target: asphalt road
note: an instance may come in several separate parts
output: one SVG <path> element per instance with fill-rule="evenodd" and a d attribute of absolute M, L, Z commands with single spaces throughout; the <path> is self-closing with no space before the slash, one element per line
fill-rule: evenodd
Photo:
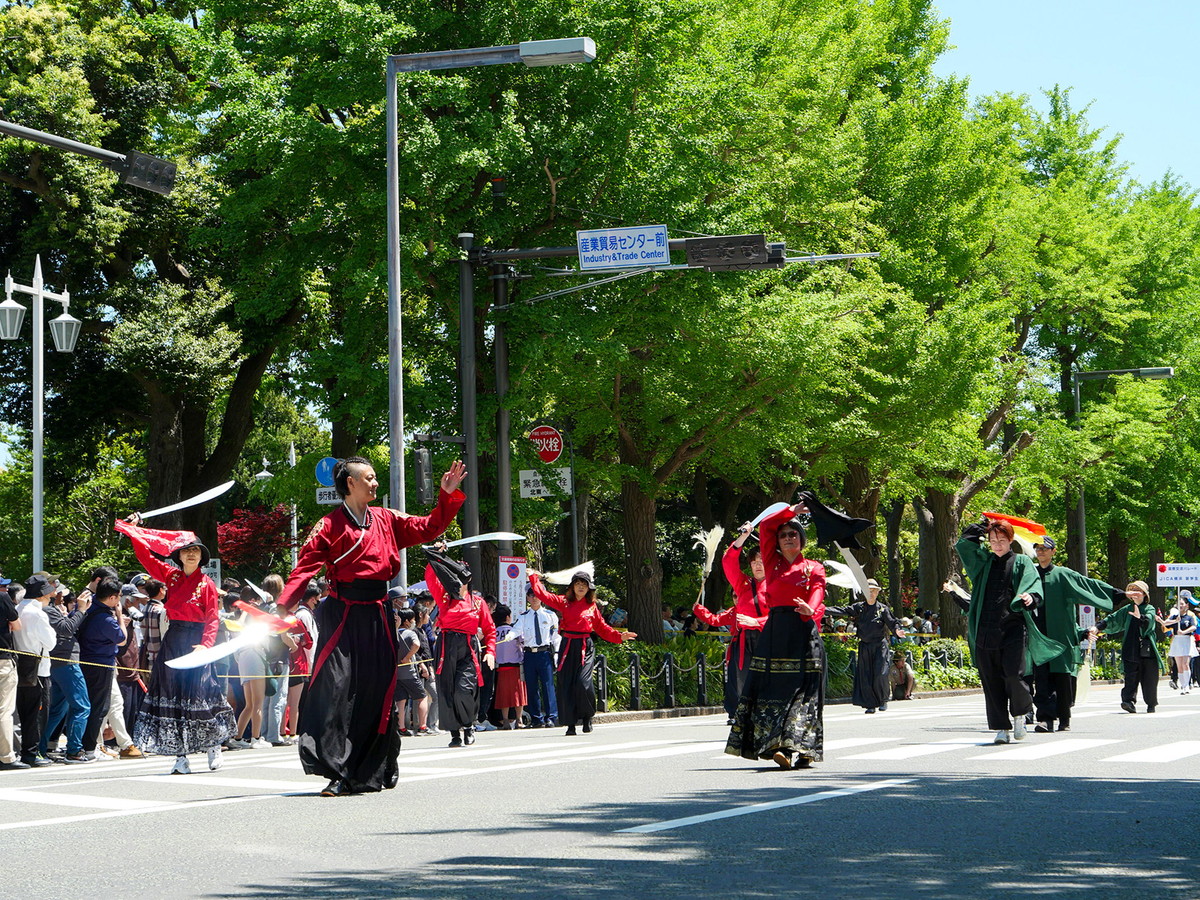
<path fill-rule="evenodd" d="M 901 702 L 872 717 L 844 704 L 826 708 L 826 761 L 807 771 L 787 772 L 724 755 L 724 716 L 603 724 L 592 734 L 567 739 L 561 729 L 483 733 L 473 748 L 449 750 L 444 736 L 405 740 L 398 788 L 374 795 L 321 799 L 322 780 L 303 775 L 293 749 L 227 752 L 223 770 L 209 774 L 198 757 L 191 776 L 166 776 L 171 760 L 119 761 L 0 774 L 0 842 L 6 862 L 0 897 L 102 897 L 682 897 L 879 896 L 953 898 L 1025 894 L 1093 897 L 1200 896 L 1200 867 L 1191 840 L 1198 799 L 1200 697 L 1179 696 L 1163 683 L 1155 715 L 1122 713 L 1115 687 L 1094 686 L 1068 734 L 1030 735 L 1024 743 L 993 747 L 978 695 Z"/>

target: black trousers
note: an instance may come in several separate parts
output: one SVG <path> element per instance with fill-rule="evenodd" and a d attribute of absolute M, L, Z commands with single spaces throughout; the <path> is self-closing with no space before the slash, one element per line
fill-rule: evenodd
<path fill-rule="evenodd" d="M 1052 722 L 1057 720 L 1063 725 L 1070 725 L 1071 710 L 1075 697 L 1075 678 L 1071 675 L 1051 671 L 1050 663 L 1034 667 L 1035 692 L 1034 697 L 1037 719 L 1041 722 Z"/>
<path fill-rule="evenodd" d="M 16 693 L 16 711 L 21 727 L 21 756 L 27 761 L 38 754 L 40 740 L 46 728 L 50 702 L 50 678 L 38 676 L 38 684 L 29 686 L 18 686 Z"/>
<path fill-rule="evenodd" d="M 984 695 L 989 729 L 1000 730 L 1011 730 L 1013 725 L 1009 715 L 1023 717 L 1033 709 L 1033 700 L 1023 680 L 1022 675 L 1025 658 L 1025 649 L 1022 631 L 1020 640 L 1011 638 L 1002 641 L 998 646 L 986 647 L 977 645 L 976 663 Z"/>
<path fill-rule="evenodd" d="M 96 750 L 102 723 L 106 717 L 110 708 L 112 683 L 116 669 L 98 665 L 83 665 L 82 670 L 87 688 L 88 697 L 91 707 L 83 737 L 83 750 L 90 753 Z"/>
<path fill-rule="evenodd" d="M 1143 699 L 1149 712 L 1157 707 L 1157 690 L 1160 673 L 1157 660 L 1153 657 L 1123 657 L 1124 682 L 1121 692 L 1121 701 L 1133 703 L 1136 699 L 1138 689 L 1140 685 Z"/>

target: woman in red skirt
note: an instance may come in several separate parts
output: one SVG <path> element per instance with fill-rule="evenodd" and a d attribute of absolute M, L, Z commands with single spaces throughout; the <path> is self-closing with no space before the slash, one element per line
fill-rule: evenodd
<path fill-rule="evenodd" d="M 494 706 L 501 716 L 501 727 L 511 729 L 522 727 L 523 709 L 528 701 L 523 672 L 523 637 L 513 630 L 511 609 L 501 604 L 495 611 L 495 620 L 499 623 L 496 634 L 497 645 L 496 654 L 497 673 Z"/>

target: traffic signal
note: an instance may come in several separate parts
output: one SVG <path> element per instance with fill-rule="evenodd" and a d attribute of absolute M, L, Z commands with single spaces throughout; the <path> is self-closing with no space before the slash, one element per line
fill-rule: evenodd
<path fill-rule="evenodd" d="M 414 449 L 414 463 L 418 502 L 424 506 L 431 505 L 435 499 L 435 494 L 432 473 L 432 463 L 430 451 L 422 446 Z"/>
<path fill-rule="evenodd" d="M 177 169 L 176 164 L 149 155 L 136 152 L 126 154 L 123 162 L 113 164 L 121 182 L 130 185 L 161 194 L 169 194 L 175 184 Z"/>

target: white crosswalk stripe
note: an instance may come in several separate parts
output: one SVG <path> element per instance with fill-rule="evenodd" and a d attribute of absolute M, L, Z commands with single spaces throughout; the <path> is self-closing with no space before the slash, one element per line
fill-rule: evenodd
<path fill-rule="evenodd" d="M 910 744 L 899 747 L 842 757 L 843 759 L 860 760 L 906 760 L 963 749 L 965 747 L 985 746 L 992 742 L 977 737 L 952 739 L 920 744 Z"/>
<path fill-rule="evenodd" d="M 1166 763 L 1175 761 L 1193 756 L 1200 755 L 1200 741 L 1191 740 L 1170 743 L 1103 759 L 1102 762 Z"/>
<path fill-rule="evenodd" d="M 1042 759 L 1122 742 L 1118 740 L 1104 739 L 1057 739 L 1051 742 L 1041 743 L 1029 743 L 1008 749 L 998 749 L 990 753 L 967 757 L 971 759 L 1006 760 L 1014 761 Z"/>

